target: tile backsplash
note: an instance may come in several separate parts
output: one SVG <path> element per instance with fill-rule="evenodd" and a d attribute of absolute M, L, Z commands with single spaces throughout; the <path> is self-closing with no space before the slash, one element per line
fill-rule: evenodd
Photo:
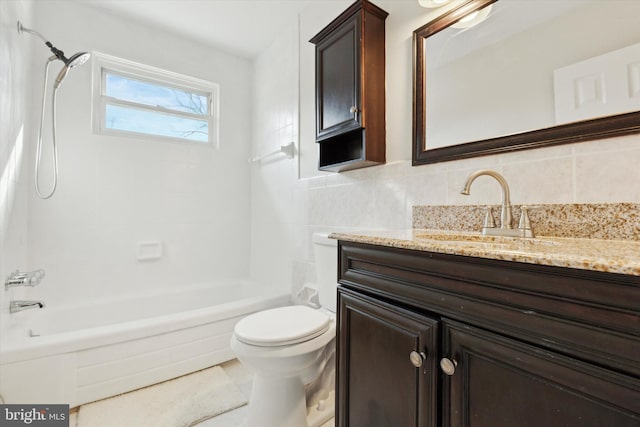
<path fill-rule="evenodd" d="M 634 203 L 596 203 L 592 204 L 546 204 L 529 206 L 529 215 L 534 233 L 539 236 L 571 237 L 582 238 L 626 240 L 640 240 L 640 204 Z M 482 227 L 487 205 L 461 205 L 457 206 L 413 206 L 413 228 L 420 229 L 430 229 L 472 231 L 479 231 Z M 520 205 L 513 205 L 515 227 L 520 214 Z M 499 218 L 500 205 L 491 205 L 494 213 L 494 218 Z"/>

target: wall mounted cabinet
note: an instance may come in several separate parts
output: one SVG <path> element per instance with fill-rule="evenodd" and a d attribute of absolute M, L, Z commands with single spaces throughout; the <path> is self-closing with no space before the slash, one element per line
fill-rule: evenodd
<path fill-rule="evenodd" d="M 309 41 L 316 45 L 316 141 L 319 145 L 319 170 L 341 171 L 385 163 L 385 21 L 387 13 L 366 0 L 359 0 L 350 7 Z"/>
<path fill-rule="evenodd" d="M 433 427 L 537 427 L 541 426 L 628 427 L 640 425 L 640 309 L 640 277 L 417 251 L 340 241 L 339 246 L 339 282 L 337 393 L 336 423 L 338 427 L 392 426 Z"/>

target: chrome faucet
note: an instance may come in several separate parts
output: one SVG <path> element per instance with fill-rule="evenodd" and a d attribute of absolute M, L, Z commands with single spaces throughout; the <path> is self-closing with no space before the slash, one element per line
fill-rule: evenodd
<path fill-rule="evenodd" d="M 10 301 L 10 305 L 9 309 L 10 313 L 14 313 L 19 312 L 25 310 L 36 308 L 44 308 L 45 306 L 44 302 L 40 301 L 16 300 Z"/>
<path fill-rule="evenodd" d="M 45 274 L 45 270 L 40 269 L 30 272 L 21 272 L 18 270 L 10 274 L 10 275 L 5 281 L 5 290 L 11 287 L 20 286 L 28 286 L 33 287 L 39 284 Z"/>
<path fill-rule="evenodd" d="M 509 187 L 506 180 L 502 175 L 495 171 L 487 169 L 482 169 L 474 172 L 469 175 L 466 180 L 463 188 L 461 194 L 466 195 L 470 195 L 470 187 L 474 180 L 480 176 L 485 175 L 493 177 L 500 184 L 502 192 L 502 202 L 500 220 L 501 218 L 500 228 L 496 228 L 490 208 L 488 208 L 484 225 L 482 229 L 482 234 L 487 235 L 507 236 L 516 237 L 533 237 L 533 233 L 531 229 L 530 222 L 527 212 L 527 208 L 523 207 L 518 229 L 513 229 L 513 218 Z"/>

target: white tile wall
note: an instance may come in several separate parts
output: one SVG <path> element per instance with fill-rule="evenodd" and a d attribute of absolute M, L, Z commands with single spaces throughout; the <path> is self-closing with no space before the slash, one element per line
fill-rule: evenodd
<path fill-rule="evenodd" d="M 415 205 L 472 204 L 499 203 L 501 196 L 498 184 L 488 177 L 481 177 L 473 184 L 470 197 L 459 194 L 468 174 L 480 168 L 490 168 L 501 172 L 510 184 L 513 203 L 528 203 L 640 202 L 639 178 L 640 170 L 640 135 L 560 146 L 416 167 L 410 166 L 411 139 L 411 73 L 411 33 L 420 19 L 427 23 L 427 17 L 401 13 L 406 10 L 391 2 L 382 1 L 380 6 L 399 9 L 387 19 L 387 164 L 338 174 L 328 174 L 316 171 L 317 149 L 314 142 L 313 45 L 304 42 L 328 22 L 328 18 L 312 8 L 300 17 L 300 142 L 301 146 L 300 173 L 303 178 L 297 180 L 290 172 L 291 166 L 288 162 L 273 163 L 270 167 L 252 168 L 252 218 L 255 227 L 257 217 L 267 215 L 271 226 L 253 230 L 252 264 L 260 263 L 259 258 L 274 256 L 269 248 L 288 248 L 278 253 L 278 268 L 284 266 L 292 271 L 293 288 L 297 289 L 306 280 L 314 280 L 311 233 L 320 230 L 343 230 L 411 227 L 411 207 Z M 269 100 L 277 97 L 259 92 L 255 103 L 270 111 L 278 107 Z M 282 63 L 261 60 L 261 73 L 268 75 L 270 66 L 282 73 Z M 282 242 L 288 229 L 293 229 L 293 242 Z M 271 95 L 287 88 L 270 86 Z M 263 272 L 276 265 L 264 260 Z M 286 204 L 286 210 L 279 213 L 272 207 Z M 261 189 L 278 188 L 278 192 L 269 193 Z M 289 260 L 283 260 L 287 253 L 292 254 Z M 285 274 L 272 272 L 276 276 Z"/>
<path fill-rule="evenodd" d="M 637 184 L 640 180 L 640 135 L 601 141 L 579 143 L 559 149 L 543 149 L 465 162 L 451 162 L 442 171 L 442 166 L 411 167 L 409 161 L 400 161 L 390 165 L 371 168 L 371 174 L 362 174 L 356 179 L 349 179 L 350 172 L 344 173 L 345 177 L 324 177 L 303 179 L 297 190 L 297 199 L 309 205 L 307 224 L 300 227 L 304 235 L 297 237 L 309 245 L 309 249 L 296 252 L 292 262 L 313 262 L 309 239 L 312 232 L 318 230 L 390 229 L 411 227 L 411 209 L 413 205 L 470 204 L 500 203 L 501 197 L 500 188 L 495 181 L 487 177 L 479 177 L 472 186 L 470 196 L 464 196 L 459 193 L 469 173 L 479 168 L 490 168 L 501 172 L 510 184 L 512 203 L 521 204 L 611 202 L 640 202 L 640 192 Z M 333 181 L 345 182 L 339 185 L 329 185 Z M 304 247 L 305 243 L 299 242 L 298 247 Z M 431 174 L 431 169 L 440 169 Z M 465 163 L 474 164 L 470 168 Z M 308 275 L 306 281 L 314 277 Z"/>
<path fill-rule="evenodd" d="M 218 82 L 222 85 L 221 145 L 219 150 L 92 135 L 89 130 L 89 68 L 74 70 L 60 93 L 59 136 L 61 173 L 58 193 L 49 202 L 34 198 L 30 179 L 36 112 L 25 119 L 23 161 L 10 160 L 24 105 L 5 100 L 27 98 L 27 86 L 39 87 L 41 66 L 46 54 L 41 45 L 28 57 L 14 28 L 16 18 L 29 15 L 29 2 L 2 2 L 2 55 L 14 59 L 2 62 L 2 109 L 15 108 L 11 116 L 3 115 L 1 147 L 2 197 L 13 202 L 1 206 L 2 243 L 1 274 L 12 268 L 47 268 L 48 277 L 32 296 L 52 302 L 157 286 L 247 274 L 272 285 L 297 287 L 313 278 L 312 231 L 407 227 L 411 224 L 411 206 L 418 204 L 498 203 L 500 194 L 496 184 L 482 177 L 473 185 L 471 197 L 459 196 L 460 187 L 471 170 L 487 167 L 500 171 L 510 181 L 513 203 L 639 202 L 640 194 L 637 184 L 640 137 L 634 136 L 416 167 L 410 167 L 411 138 L 411 32 L 434 11 L 401 9 L 393 1 L 381 1 L 382 6 L 393 12 L 387 22 L 387 165 L 335 174 L 317 172 L 317 148 L 314 140 L 314 46 L 306 41 L 351 2 L 347 0 L 302 12 L 299 23 L 283 29 L 281 37 L 253 63 L 171 35 L 159 29 L 140 26 L 82 4 L 61 1 L 39 2 L 30 23 L 68 50 L 93 49 Z M 136 260 L 135 247 L 139 240 L 162 240 L 164 253 L 162 260 L 142 263 Z M 276 158 L 248 165 L 247 158 L 274 150 L 293 139 L 299 151 L 295 159 Z M 71 32 L 62 30 L 56 17 L 75 15 L 83 24 Z M 165 49 L 183 53 L 178 63 L 155 47 L 161 42 Z M 26 81 L 19 80 L 26 68 L 34 70 Z M 38 104 L 40 93 L 35 90 L 29 103 Z"/>
<path fill-rule="evenodd" d="M 221 121 L 219 150 L 199 145 L 160 142 L 92 134 L 90 129 L 91 105 L 91 66 L 79 67 L 71 72 L 58 94 L 58 139 L 60 170 L 58 190 L 51 199 L 43 201 L 36 198 L 32 189 L 24 187 L 23 194 L 28 194 L 28 247 L 26 264 L 31 268 L 45 268 L 48 274 L 40 287 L 29 291 L 30 297 L 43 299 L 52 306 L 72 302 L 81 298 L 207 281 L 216 278 L 247 276 L 249 272 L 250 171 L 247 162 L 251 133 L 247 120 L 251 113 L 251 80 L 253 72 L 251 61 L 170 34 L 162 29 L 131 22 L 86 4 L 64 1 L 37 2 L 30 24 L 67 51 L 94 50 L 219 83 L 221 87 Z M 39 103 L 43 64 L 47 57 L 47 50 L 39 45 L 34 48 L 30 66 L 35 70 L 30 81 L 34 103 Z M 137 241 L 159 240 L 163 244 L 163 257 L 153 261 L 137 261 Z M 32 156 L 34 129 L 38 121 L 37 108 L 25 120 L 30 130 L 25 136 L 28 157 Z M 80 24 L 71 29 L 60 26 L 70 15 Z M 44 171 L 42 180 L 46 189 L 51 177 Z M 27 170 L 33 173 L 30 161 Z"/>
<path fill-rule="evenodd" d="M 33 14 L 31 3 L 7 2 L 0 2 L 0 68 L 0 277 L 1 283 L 15 269 L 27 269 L 27 199 L 26 195 L 28 162 L 26 148 L 25 116 L 28 108 L 28 99 L 30 67 L 29 60 L 32 46 L 29 40 L 23 40 L 16 30 L 16 20 L 30 20 Z M 11 321 L 8 314 L 8 293 L 2 288 L 0 292 L 0 336 L 7 336 Z"/>
<path fill-rule="evenodd" d="M 293 160 L 279 154 L 251 163 L 251 276 L 268 285 L 289 288 L 293 271 L 292 262 L 293 256 L 298 250 L 296 237 L 300 232 L 300 226 L 307 218 L 307 195 L 295 188 L 297 175 L 297 155 Z M 252 157 L 259 156 L 276 151 L 283 145 L 294 142 L 298 148 L 297 121 L 298 81 L 297 64 L 298 29 L 297 23 L 290 28 L 283 29 L 282 35 L 254 61 L 254 76 L 253 80 L 254 94 Z"/>

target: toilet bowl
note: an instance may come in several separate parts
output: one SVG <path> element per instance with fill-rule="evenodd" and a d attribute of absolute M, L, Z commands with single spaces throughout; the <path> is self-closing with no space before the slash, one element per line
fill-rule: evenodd
<path fill-rule="evenodd" d="M 308 404 L 305 390 L 324 373 L 331 371 L 325 377 L 333 379 L 336 325 L 335 318 L 337 260 L 336 241 L 328 238 L 326 234 L 314 234 L 313 239 L 318 282 L 317 286 L 321 308 L 315 308 L 305 305 L 297 305 L 266 310 L 248 316 L 237 323 L 231 341 L 231 348 L 242 363 L 254 373 L 254 377 L 245 426 L 274 427 L 312 427 L 333 417 L 333 405 L 317 405 L 323 414 L 314 413 L 312 425 L 308 422 Z M 334 388 L 331 380 L 322 385 L 326 388 Z M 324 390 L 327 397 L 332 390 Z"/>

